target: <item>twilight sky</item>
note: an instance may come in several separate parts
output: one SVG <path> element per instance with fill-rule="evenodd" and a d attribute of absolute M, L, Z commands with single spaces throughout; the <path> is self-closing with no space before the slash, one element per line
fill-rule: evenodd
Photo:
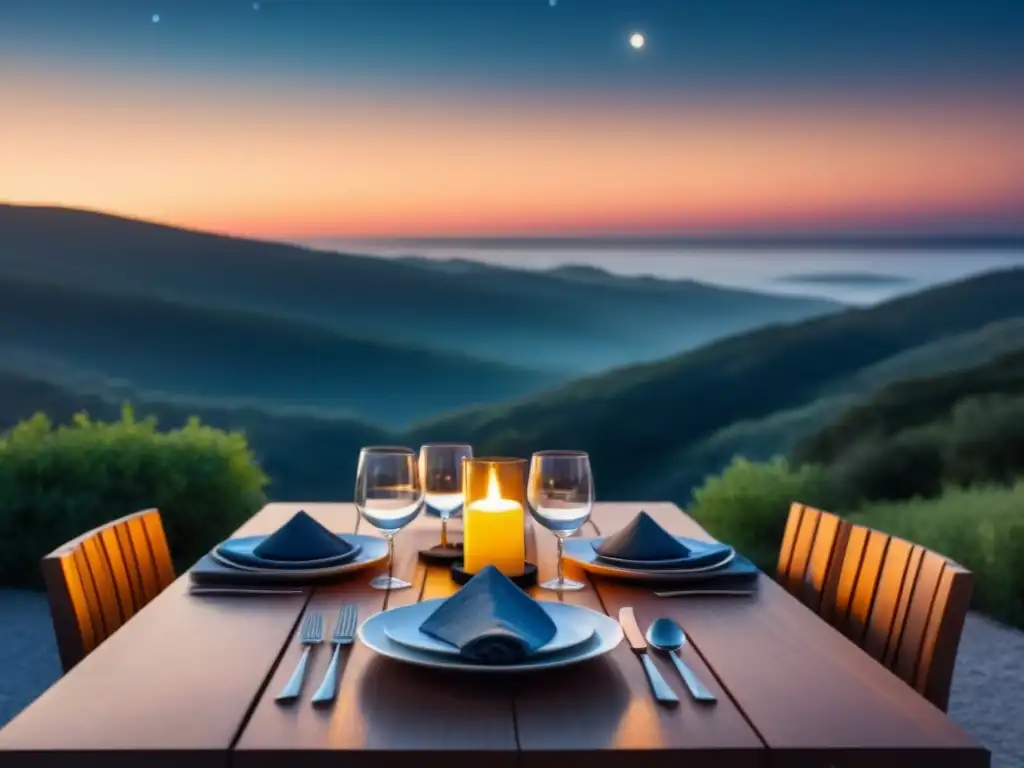
<path fill-rule="evenodd" d="M 676 234 L 755 231 L 1024 231 L 1024 3 L 1019 0 L 556 0 L 391 0 L 74 0 L 0 0 L 0 200 L 85 207 L 206 229 L 273 238 L 500 235 Z M 634 30 L 648 37 L 642 52 L 627 45 Z"/>

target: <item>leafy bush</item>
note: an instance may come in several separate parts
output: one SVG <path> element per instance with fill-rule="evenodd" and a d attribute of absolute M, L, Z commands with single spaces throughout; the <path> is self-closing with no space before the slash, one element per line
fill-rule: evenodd
<path fill-rule="evenodd" d="M 974 606 L 989 615 L 1024 628 L 1024 480 L 1011 487 L 980 487 L 968 489 L 950 488 L 941 497 L 931 500 L 917 500 L 896 504 L 869 505 L 850 516 L 851 520 L 925 546 L 950 558 L 975 573 Z"/>
<path fill-rule="evenodd" d="M 33 586 L 40 584 L 39 559 L 62 543 L 104 523 L 140 509 L 152 507 L 160 508 L 170 547 L 179 568 L 189 565 L 212 545 L 251 516 L 265 501 L 263 490 L 268 480 L 253 459 L 243 435 L 209 428 L 192 418 L 184 427 L 160 433 L 154 419 L 136 420 L 130 407 L 125 406 L 120 421 L 109 423 L 92 421 L 84 413 L 76 416 L 71 425 L 57 428 L 41 413 L 19 424 L 0 437 L 0 585 Z"/>
<path fill-rule="evenodd" d="M 848 503 L 846 494 L 824 469 L 813 465 L 792 469 L 784 458 L 762 463 L 753 462 L 738 457 L 718 476 L 707 478 L 702 486 L 693 491 L 694 503 L 690 509 L 691 515 L 715 537 L 731 544 L 766 571 L 773 572 L 791 503 L 795 501 L 826 509 L 836 509 Z"/>

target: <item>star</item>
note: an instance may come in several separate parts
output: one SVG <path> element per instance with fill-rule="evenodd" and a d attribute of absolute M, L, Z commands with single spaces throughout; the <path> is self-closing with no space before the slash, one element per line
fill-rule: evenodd
<path fill-rule="evenodd" d="M 161 18 L 159 14 L 153 14 L 151 18 L 152 23 L 156 24 L 160 22 Z"/>
<path fill-rule="evenodd" d="M 550 7 L 554 7 L 557 6 L 557 0 L 549 0 L 549 5 Z"/>
<path fill-rule="evenodd" d="M 641 32 L 634 32 L 629 39 L 629 43 L 632 48 L 636 50 L 640 50 L 644 48 L 646 42 L 645 37 Z"/>
<path fill-rule="evenodd" d="M 252 5 L 253 10 L 258 11 L 260 10 L 261 6 L 260 2 L 254 2 Z"/>

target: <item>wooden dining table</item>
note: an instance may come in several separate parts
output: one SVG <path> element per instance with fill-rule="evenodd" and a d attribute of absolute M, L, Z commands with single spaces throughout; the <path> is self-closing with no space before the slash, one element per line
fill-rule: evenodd
<path fill-rule="evenodd" d="M 719 700 L 712 705 L 693 702 L 671 662 L 653 653 L 654 662 L 680 697 L 673 709 L 655 703 L 640 662 L 625 641 L 608 655 L 569 667 L 516 675 L 470 675 L 415 667 L 380 657 L 358 641 L 342 651 L 338 697 L 330 707 L 314 707 L 309 701 L 332 656 L 327 643 L 313 651 L 302 698 L 288 705 L 274 701 L 302 653 L 296 633 L 306 611 L 322 612 L 328 634 L 341 604 L 355 601 L 361 621 L 376 612 L 456 592 L 447 568 L 422 562 L 417 553 L 439 541 L 438 520 L 423 515 L 396 536 L 394 572 L 414 586 L 386 593 L 367 587 L 375 569 L 362 570 L 336 583 L 307 588 L 302 594 L 250 597 L 190 595 L 188 574 L 181 577 L 0 731 L 0 764 L 6 768 L 121 766 L 208 768 L 320 767 L 413 768 L 422 760 L 444 768 L 696 767 L 884 768 L 920 764 L 935 768 L 981 768 L 989 765 L 989 753 L 936 708 L 761 573 L 754 596 L 657 597 L 650 586 L 589 577 L 569 562 L 565 575 L 586 582 L 584 590 L 562 594 L 533 588 L 536 599 L 564 601 L 617 617 L 621 607 L 632 606 L 642 628 L 661 615 L 678 620 L 690 639 L 681 656 Z M 238 536 L 271 533 L 301 508 L 336 532 L 374 533 L 350 503 L 272 503 L 238 529 Z M 674 534 L 711 540 L 697 523 L 672 503 L 599 503 L 580 535 L 609 535 L 643 509 Z M 546 530 L 529 525 L 526 551 L 543 581 L 556 573 L 556 541 Z"/>

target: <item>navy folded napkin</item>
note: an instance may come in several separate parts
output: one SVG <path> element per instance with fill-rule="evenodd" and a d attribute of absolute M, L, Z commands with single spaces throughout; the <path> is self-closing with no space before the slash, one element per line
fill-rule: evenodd
<path fill-rule="evenodd" d="M 607 538 L 595 547 L 595 551 L 600 555 L 626 560 L 641 561 L 661 561 L 687 558 L 692 551 L 674 536 L 665 530 L 642 509 L 633 520 L 617 533 Z"/>
<path fill-rule="evenodd" d="M 300 510 L 286 523 L 254 548 L 252 553 L 260 558 L 283 561 L 298 561 L 315 560 L 341 556 L 351 551 L 354 546 L 323 526 L 304 511 Z"/>
<path fill-rule="evenodd" d="M 476 663 L 505 665 L 519 663 L 551 641 L 557 631 L 556 625 L 544 609 L 493 566 L 486 566 L 434 611 L 419 628 L 421 632 L 459 648 L 461 657 Z"/>

